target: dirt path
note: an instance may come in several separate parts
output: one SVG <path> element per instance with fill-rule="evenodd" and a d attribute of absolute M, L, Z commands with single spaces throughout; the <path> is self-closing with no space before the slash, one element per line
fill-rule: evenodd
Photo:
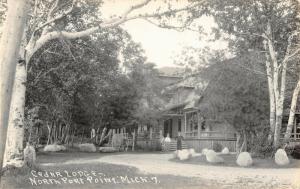
<path fill-rule="evenodd" d="M 278 186 L 278 188 L 300 188 L 300 169 L 289 168 L 283 169 L 276 169 L 244 168 L 232 167 L 212 166 L 185 164 L 169 161 L 172 157 L 172 154 L 152 154 L 149 153 L 145 154 L 114 154 L 90 160 L 72 160 L 62 163 L 65 164 L 71 164 L 76 163 L 80 164 L 85 163 L 107 163 L 124 165 L 138 168 L 142 173 L 157 174 L 166 174 L 178 176 L 193 177 L 197 177 L 224 184 L 224 186 L 228 185 L 232 185 L 236 183 L 247 182 L 247 184 L 252 183 L 260 183 L 266 186 Z"/>

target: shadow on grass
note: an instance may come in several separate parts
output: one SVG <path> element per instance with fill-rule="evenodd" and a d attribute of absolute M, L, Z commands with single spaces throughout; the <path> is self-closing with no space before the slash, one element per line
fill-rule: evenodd
<path fill-rule="evenodd" d="M 220 188 L 220 184 L 197 178 L 183 177 L 168 175 L 157 175 L 141 173 L 137 168 L 126 166 L 103 163 L 94 164 L 89 162 L 88 164 L 49 166 L 45 167 L 41 166 L 39 170 L 35 170 L 34 174 L 29 170 L 18 172 L 20 174 L 15 175 L 16 172 L 12 172 L 2 178 L 3 189 L 50 189 L 59 188 L 68 189 L 66 188 L 75 189 L 92 189 L 97 188 L 120 189 L 134 189 L 171 188 L 169 189 L 178 188 L 196 188 L 194 189 L 209 188 L 215 189 Z M 126 182 L 114 183 L 112 181 L 101 183 L 99 180 L 99 176 L 93 177 L 90 182 L 86 176 L 78 176 L 79 172 L 91 174 L 93 172 L 103 174 L 102 179 L 107 178 L 109 179 L 116 178 L 120 180 L 120 178 L 127 178 Z M 60 176 L 50 177 L 52 180 L 55 179 L 61 182 L 60 184 L 54 183 L 55 184 L 49 182 L 49 177 L 45 176 L 46 171 L 49 176 L 51 171 L 54 174 L 58 172 L 64 177 L 68 178 L 73 183 L 63 183 Z M 83 179 L 82 183 L 73 182 L 75 178 Z M 147 182 L 142 182 L 141 178 L 148 180 Z M 76 176 L 72 176 L 73 172 L 77 174 Z M 66 175 L 66 170 L 70 176 L 70 177 Z M 35 180 L 31 182 L 30 178 Z M 138 181 L 135 179 L 138 178 Z"/>
<path fill-rule="evenodd" d="M 163 152 L 157 151 L 153 152 L 141 151 L 137 151 L 117 152 L 106 153 L 100 152 L 80 152 L 77 150 L 72 149 L 67 151 L 61 152 L 45 152 L 41 151 L 37 153 L 37 162 L 38 164 L 51 163 L 64 163 L 68 161 L 79 160 L 77 159 L 88 161 L 88 160 L 92 160 L 99 159 L 106 156 L 118 155 L 127 154 L 134 154 L 138 155 L 147 154 L 167 154 L 170 152 Z"/>

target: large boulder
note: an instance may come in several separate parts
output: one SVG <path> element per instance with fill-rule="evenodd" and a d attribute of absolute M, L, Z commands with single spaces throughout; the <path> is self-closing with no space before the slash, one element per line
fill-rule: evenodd
<path fill-rule="evenodd" d="M 204 149 L 203 148 L 201 152 L 203 155 L 207 155 L 205 154 L 209 151 L 207 150 L 209 149 L 205 148 Z"/>
<path fill-rule="evenodd" d="M 29 165 L 34 165 L 36 160 L 36 153 L 34 147 L 28 143 L 27 144 L 26 149 L 25 147 L 23 154 L 24 152 L 24 164 Z"/>
<path fill-rule="evenodd" d="M 224 161 L 224 159 L 223 158 L 218 156 L 215 151 L 211 150 L 208 150 L 206 153 L 206 160 L 210 163 L 223 163 Z"/>
<path fill-rule="evenodd" d="M 101 152 L 108 153 L 116 152 L 119 150 L 113 147 L 99 147 L 99 151 Z"/>
<path fill-rule="evenodd" d="M 286 165 L 290 163 L 289 159 L 285 151 L 286 150 L 280 149 L 279 148 L 275 154 L 275 162 L 276 164 L 281 166 Z"/>
<path fill-rule="evenodd" d="M 62 145 L 52 144 L 50 145 L 46 145 L 43 150 L 43 151 L 48 152 L 52 152 L 65 151 L 66 149 L 66 147 Z"/>
<path fill-rule="evenodd" d="M 79 144 L 78 146 L 80 151 L 85 152 L 96 152 L 96 148 L 94 144 L 90 143 L 85 143 L 83 144 Z"/>
<path fill-rule="evenodd" d="M 240 166 L 244 167 L 251 166 L 253 163 L 253 161 L 250 154 L 247 152 L 243 152 L 241 153 L 240 153 L 237 159 L 236 163 Z"/>
<path fill-rule="evenodd" d="M 229 150 L 226 146 L 222 151 L 221 153 L 224 154 L 229 154 Z"/>
<path fill-rule="evenodd" d="M 185 149 L 181 150 L 178 150 L 178 158 L 181 160 L 186 160 L 190 158 L 190 155 L 189 150 Z"/>
<path fill-rule="evenodd" d="M 177 150 L 173 152 L 173 158 L 178 158 L 178 150 Z"/>
<path fill-rule="evenodd" d="M 194 157 L 196 154 L 195 150 L 192 148 L 191 148 L 187 151 L 189 151 L 190 157 Z"/>

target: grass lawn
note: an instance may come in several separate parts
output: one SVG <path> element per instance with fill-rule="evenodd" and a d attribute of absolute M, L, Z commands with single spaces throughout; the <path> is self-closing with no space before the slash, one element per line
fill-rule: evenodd
<path fill-rule="evenodd" d="M 38 156 L 37 169 L 32 169 L 28 168 L 20 170 L 14 170 L 8 171 L 2 179 L 2 185 L 3 189 L 28 189 L 35 188 L 42 189 L 63 188 L 65 189 L 70 188 L 74 189 L 81 188 L 87 189 L 92 188 L 107 188 L 112 189 L 116 188 L 127 189 L 135 189 L 142 188 L 144 189 L 153 188 L 219 188 L 220 184 L 202 180 L 198 178 L 192 178 L 167 175 L 153 175 L 140 173 L 136 168 L 132 167 L 111 164 L 101 163 L 73 164 L 57 164 L 59 163 L 63 163 L 70 160 L 77 160 L 79 159 L 86 160 L 98 158 L 107 154 L 94 153 L 66 152 L 64 153 L 39 153 Z M 48 165 L 43 163 L 50 163 Z"/>
<path fill-rule="evenodd" d="M 221 154 L 218 156 L 220 156 L 224 159 L 224 163 L 215 164 L 209 163 L 206 161 L 206 157 L 204 155 L 193 157 L 187 160 L 182 161 L 178 159 L 175 158 L 170 160 L 171 161 L 182 163 L 199 165 L 218 166 L 223 166 L 238 167 L 238 165 L 236 163 L 236 155 L 234 154 L 229 154 L 227 155 Z M 290 157 L 290 164 L 285 166 L 278 166 L 274 161 L 274 159 L 270 158 L 265 159 L 257 158 L 253 158 L 253 166 L 252 164 L 251 168 L 300 168 L 300 160 L 292 159 L 294 158 Z"/>

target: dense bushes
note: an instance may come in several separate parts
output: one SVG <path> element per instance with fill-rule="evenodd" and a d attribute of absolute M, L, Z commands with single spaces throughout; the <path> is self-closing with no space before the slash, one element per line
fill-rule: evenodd
<path fill-rule="evenodd" d="M 218 143 L 213 143 L 213 150 L 216 152 L 221 152 L 223 148 L 222 144 Z"/>
<path fill-rule="evenodd" d="M 265 133 L 260 136 L 258 136 L 255 138 L 255 142 L 251 145 L 251 151 L 254 156 L 259 157 L 265 158 L 266 157 L 271 157 L 275 153 L 276 149 L 274 149 L 272 145 L 269 144 L 268 138 L 268 134 L 266 133 Z"/>

